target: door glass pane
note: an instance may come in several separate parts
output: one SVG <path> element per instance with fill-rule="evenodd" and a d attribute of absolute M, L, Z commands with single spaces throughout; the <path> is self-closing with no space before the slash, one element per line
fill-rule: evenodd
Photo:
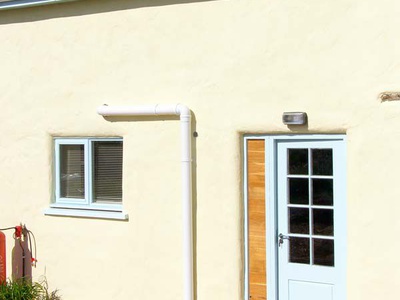
<path fill-rule="evenodd" d="M 313 255 L 314 259 L 313 264 L 315 265 L 330 266 L 334 266 L 334 241 L 332 240 L 318 239 L 313 239 Z"/>
<path fill-rule="evenodd" d="M 289 208 L 289 232 L 291 233 L 308 234 L 309 232 L 309 209 L 307 208 Z"/>
<path fill-rule="evenodd" d="M 312 220 L 313 228 L 313 233 L 314 235 L 318 235 L 333 236 L 334 232 L 334 219 L 333 210 L 331 209 L 313 209 L 313 222 Z"/>
<path fill-rule="evenodd" d="M 321 205 L 332 206 L 333 204 L 333 179 L 313 179 L 312 182 L 312 199 L 313 205 Z"/>
<path fill-rule="evenodd" d="M 289 261 L 293 263 L 297 263 L 308 264 L 310 263 L 310 242 L 308 238 L 303 238 L 291 237 L 289 241 L 290 248 L 289 255 Z"/>
<path fill-rule="evenodd" d="M 308 149 L 290 149 L 288 150 L 289 154 L 289 161 L 288 168 L 289 174 L 302 175 L 307 175 L 308 173 Z"/>
<path fill-rule="evenodd" d="M 289 178 L 289 203 L 292 204 L 308 204 L 309 202 L 309 182 L 307 178 Z"/>
<path fill-rule="evenodd" d="M 331 175 L 333 174 L 332 161 L 332 149 L 312 149 L 312 174 L 315 175 Z"/>
<path fill-rule="evenodd" d="M 60 197 L 65 198 L 85 199 L 85 181 L 84 158 L 84 145 L 81 145 L 60 145 Z"/>

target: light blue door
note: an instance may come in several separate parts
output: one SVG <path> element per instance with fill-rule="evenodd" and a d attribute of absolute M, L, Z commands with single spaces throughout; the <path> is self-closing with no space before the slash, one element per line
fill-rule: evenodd
<path fill-rule="evenodd" d="M 346 300 L 345 280 L 346 260 L 346 198 L 345 181 L 346 175 L 345 144 L 344 140 L 325 140 L 293 141 L 288 140 L 277 142 L 277 213 L 278 219 L 277 223 L 278 287 L 278 300 Z"/>

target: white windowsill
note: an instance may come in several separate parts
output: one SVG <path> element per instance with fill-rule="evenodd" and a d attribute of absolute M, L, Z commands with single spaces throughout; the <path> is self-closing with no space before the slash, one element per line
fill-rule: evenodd
<path fill-rule="evenodd" d="M 128 214 L 124 212 L 107 211 L 93 210 L 78 209 L 58 208 L 48 208 L 44 210 L 44 215 L 51 216 L 71 217 L 86 218 L 101 219 L 118 220 L 125 221 L 129 220 Z"/>

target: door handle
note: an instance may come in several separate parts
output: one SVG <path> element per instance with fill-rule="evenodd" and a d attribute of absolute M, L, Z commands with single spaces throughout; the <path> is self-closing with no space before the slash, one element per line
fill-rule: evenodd
<path fill-rule="evenodd" d="M 290 239 L 290 237 L 282 234 L 281 232 L 278 236 L 278 247 L 280 247 L 283 243 L 285 239 L 288 240 Z"/>

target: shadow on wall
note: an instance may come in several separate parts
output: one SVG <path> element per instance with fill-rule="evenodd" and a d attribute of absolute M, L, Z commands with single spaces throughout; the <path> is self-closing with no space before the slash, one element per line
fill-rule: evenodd
<path fill-rule="evenodd" d="M 0 12 L 0 25 L 5 24 L 29 22 L 44 20 L 48 19 L 68 17 L 104 13 L 108 12 L 132 9 L 136 9 L 144 7 L 150 7 L 172 5 L 201 2 L 218 1 L 216 0 L 78 0 L 78 1 L 55 4 L 25 8 L 5 10 Z"/>

